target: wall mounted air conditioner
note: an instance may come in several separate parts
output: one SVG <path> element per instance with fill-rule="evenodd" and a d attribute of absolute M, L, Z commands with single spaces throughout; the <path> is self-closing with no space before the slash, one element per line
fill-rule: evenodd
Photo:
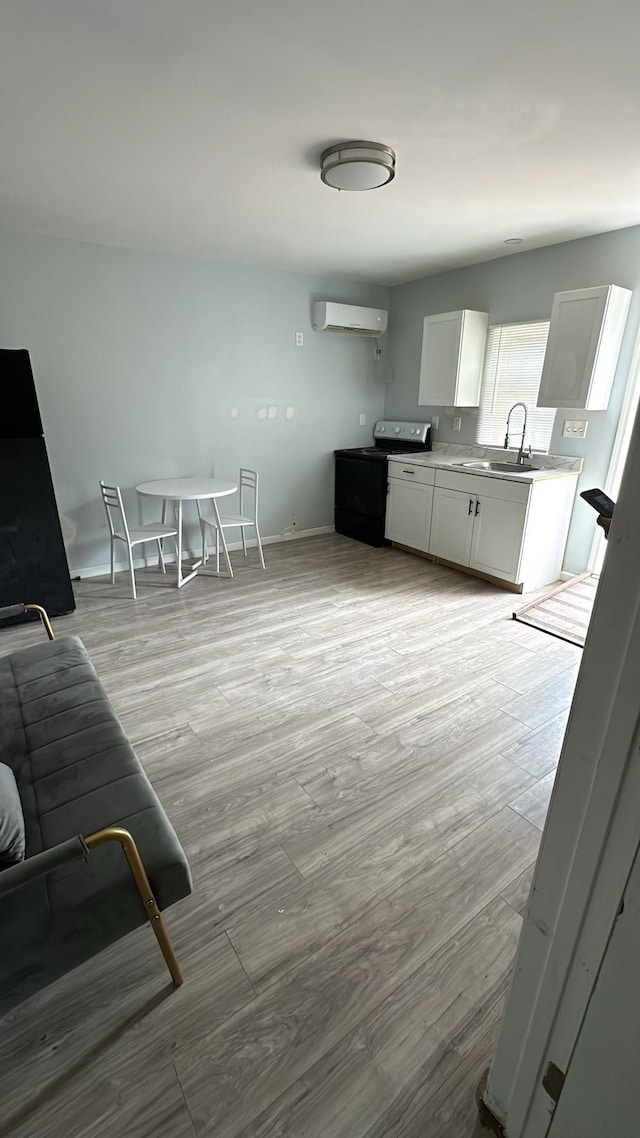
<path fill-rule="evenodd" d="M 313 326 L 315 331 L 330 331 L 377 337 L 382 335 L 387 331 L 388 310 L 341 304 L 328 301 L 317 301 L 314 305 L 314 313 Z"/>

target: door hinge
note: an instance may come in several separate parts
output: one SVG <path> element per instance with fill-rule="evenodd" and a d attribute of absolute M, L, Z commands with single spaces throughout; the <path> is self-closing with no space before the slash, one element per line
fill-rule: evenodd
<path fill-rule="evenodd" d="M 565 1082 L 566 1076 L 553 1062 L 549 1062 L 542 1083 L 544 1089 L 555 1104 L 557 1105 Z"/>

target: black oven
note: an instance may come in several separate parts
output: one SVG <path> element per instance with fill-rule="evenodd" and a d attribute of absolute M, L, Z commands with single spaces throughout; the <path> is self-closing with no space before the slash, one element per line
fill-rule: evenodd
<path fill-rule="evenodd" d="M 406 453 L 431 450 L 431 429 L 429 424 L 379 421 L 374 430 L 374 446 L 340 449 L 335 452 L 335 473 L 334 522 L 336 532 L 376 547 L 389 544 L 384 535 L 387 494 L 387 456 L 392 453 Z"/>

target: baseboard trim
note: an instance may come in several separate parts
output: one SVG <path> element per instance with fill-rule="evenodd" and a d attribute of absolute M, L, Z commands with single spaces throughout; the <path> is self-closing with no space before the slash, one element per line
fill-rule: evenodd
<path fill-rule="evenodd" d="M 334 532 L 334 526 L 326 526 L 268 536 L 261 539 L 264 546 L 326 534 Z M 84 567 L 70 566 L 70 575 L 72 579 L 96 577 L 110 574 L 110 563 Z M 140 569 L 157 565 L 157 556 L 134 558 L 134 569 Z M 200 551 L 184 550 L 184 560 L 194 560 L 200 557 Z M 229 552 L 233 552 L 242 549 L 242 541 L 228 543 Z M 116 562 L 116 572 L 128 571 L 128 561 Z M 176 558 L 175 553 L 165 555 L 165 564 L 175 564 Z M 253 548 L 257 547 L 257 540 L 253 539 L 247 539 L 247 547 Z"/>

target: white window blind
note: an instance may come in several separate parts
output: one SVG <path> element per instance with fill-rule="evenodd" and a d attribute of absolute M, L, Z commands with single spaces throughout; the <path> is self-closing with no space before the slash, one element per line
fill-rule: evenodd
<path fill-rule="evenodd" d="M 556 410 L 536 407 L 549 326 L 548 320 L 534 322 L 491 326 L 489 330 L 483 372 L 476 442 L 483 445 L 500 446 L 504 444 L 507 416 L 513 404 L 520 401 L 527 405 L 528 413 L 526 444 L 538 451 L 548 451 Z M 517 408 L 511 419 L 511 436 L 514 445 L 518 447 L 524 412 Z"/>

